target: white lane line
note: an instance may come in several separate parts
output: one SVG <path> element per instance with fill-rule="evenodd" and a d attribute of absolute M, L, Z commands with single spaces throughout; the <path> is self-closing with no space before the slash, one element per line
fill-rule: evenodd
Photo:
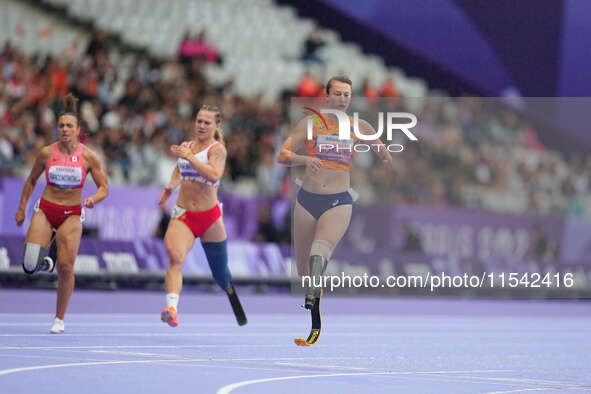
<path fill-rule="evenodd" d="M 411 371 L 407 372 L 399 371 L 377 372 L 345 373 L 324 374 L 289 376 L 271 378 L 257 379 L 238 382 L 224 386 L 217 391 L 216 394 L 228 394 L 238 388 L 255 384 L 279 381 L 302 379 L 309 379 L 325 377 L 359 376 L 398 375 L 440 375 L 460 373 L 488 373 L 511 372 L 513 370 L 470 370 L 466 371 Z"/>
<path fill-rule="evenodd" d="M 443 378 L 450 378 L 445 374 L 466 373 L 489 373 L 514 372 L 510 370 L 474 370 L 472 371 L 436 371 L 402 372 L 398 371 L 384 372 L 348 373 L 292 376 L 262 379 L 239 382 L 225 386 L 218 390 L 216 394 L 227 394 L 237 388 L 257 383 L 286 380 L 310 378 L 346 376 L 362 376 L 397 375 L 402 376 L 417 375 L 432 376 L 439 375 Z M 248 359 L 199 359 L 175 359 L 151 360 L 98 361 L 57 364 L 26 367 L 0 370 L 0 376 L 21 372 L 34 371 L 46 369 L 65 368 L 85 366 L 113 365 L 128 364 L 147 364 L 186 363 L 197 362 L 201 363 L 216 362 L 239 361 L 270 361 L 267 358 L 261 359 L 252 358 Z M 562 389 L 566 390 L 585 389 L 591 389 L 589 386 L 567 386 L 557 387 L 550 387 L 534 388 L 504 391 L 491 392 L 486 394 L 495 394 L 519 392 L 532 391 L 538 391 Z M 346 359 L 343 357 L 339 358 L 331 357 L 319 357 L 314 359 Z M 251 367 L 230 367 L 222 366 L 225 368 L 231 368 L 254 369 Z M 281 358 L 285 360 L 306 359 L 304 358 Z M 352 357 L 348 359 L 363 359 L 363 357 Z"/>
<path fill-rule="evenodd" d="M 159 357 L 170 357 L 170 355 L 168 354 L 160 354 L 150 353 L 136 352 L 120 351 L 98 350 L 89 350 L 85 352 L 87 352 L 91 353 L 106 354 L 129 355 L 136 356 Z"/>
<path fill-rule="evenodd" d="M 568 382 L 553 381 L 542 379 L 521 378 L 501 377 L 482 377 L 480 378 L 485 380 L 511 383 L 515 383 L 535 385 L 545 384 L 546 385 L 569 385 L 573 383 Z M 469 376 L 458 376 L 458 378 L 463 378 L 470 379 L 474 377 Z"/>
<path fill-rule="evenodd" d="M 176 368 L 182 367 L 189 368 L 205 368 L 203 367 L 212 368 L 218 368 L 236 370 L 259 371 L 271 371 L 276 373 L 279 372 L 283 372 L 284 370 L 278 368 L 264 367 L 253 365 L 244 366 L 240 365 L 233 365 L 229 366 L 218 364 L 207 364 L 203 363 L 195 364 L 179 364 L 181 363 L 174 364 L 170 364 L 164 363 L 158 365 L 169 366 L 173 366 Z"/>
<path fill-rule="evenodd" d="M 167 337 L 171 336 L 178 337 L 234 337 L 238 335 L 234 332 L 229 332 L 219 333 L 215 332 L 203 333 L 189 333 L 175 332 L 159 333 L 155 332 L 147 333 L 134 333 L 130 332 L 120 333 L 72 333 L 68 330 L 63 336 L 70 337 Z M 27 334 L 0 334 L 0 337 L 56 337 L 56 335 L 48 333 L 46 334 L 36 334 L 31 333 Z M 295 337 L 294 330 L 287 332 L 270 332 L 263 334 L 267 337 L 271 336 L 280 337 Z M 358 333 L 349 331 L 345 332 L 338 332 L 330 330 L 330 336 L 351 337 L 359 337 Z M 383 334 L 379 333 L 372 333 L 371 337 L 392 337 L 392 332 L 384 332 Z M 241 332 L 240 337 L 251 337 L 260 336 L 260 333 L 248 332 Z M 457 336 L 465 337 L 465 333 L 458 333 Z M 444 335 L 443 333 L 437 333 L 438 337 Z M 417 336 L 418 334 L 412 334 Z M 433 336 L 434 334 L 427 336 Z"/>
<path fill-rule="evenodd" d="M 224 333 L 180 333 L 176 332 L 162 333 L 84 333 L 74 333 L 66 332 L 63 336 L 66 337 L 235 337 L 238 335 L 234 332 Z M 0 337 L 62 337 L 62 336 L 48 333 L 46 334 L 0 334 Z M 286 332 L 284 333 L 265 333 L 265 336 L 294 336 L 293 332 Z M 248 336 L 253 337 L 255 336 L 260 337 L 261 333 L 241 333 L 240 337 Z M 358 334 L 350 333 L 344 333 L 342 334 L 337 334 L 335 335 L 358 336 Z"/>
<path fill-rule="evenodd" d="M 57 356 L 45 354 L 43 355 L 34 355 L 12 354 L 6 354 L 2 357 L 19 358 L 31 358 L 48 360 L 49 359 L 72 361 L 72 359 L 78 359 L 78 361 L 104 361 L 104 359 L 96 358 L 80 358 L 69 356 L 70 357 L 64 356 Z"/>
<path fill-rule="evenodd" d="M 141 318 L 154 319 L 154 316 L 160 316 L 160 310 L 156 313 L 73 313 L 68 313 L 68 317 L 85 318 L 94 318 L 98 317 L 103 318 Z M 287 318 L 291 317 L 297 320 L 306 314 L 302 311 L 298 310 L 293 313 L 251 313 L 250 315 L 261 318 L 268 317 L 282 317 Z M 0 318 L 5 317 L 18 317 L 22 319 L 29 317 L 37 317 L 52 318 L 55 316 L 50 313 L 24 313 L 0 312 Z M 226 313 L 187 313 L 183 312 L 182 315 L 191 318 L 218 318 L 227 320 L 232 316 Z M 388 318 L 388 315 L 366 315 L 364 314 L 360 316 L 371 318 L 380 319 Z M 433 319 L 433 315 L 423 315 L 423 318 L 429 318 Z M 338 319 L 345 315 L 338 314 L 333 316 Z M 395 315 L 391 315 L 391 319 L 400 319 Z M 412 318 L 419 317 L 421 315 L 413 315 Z M 352 315 L 346 315 L 348 319 Z"/>
<path fill-rule="evenodd" d="M 501 391 L 487 392 L 483 394 L 496 394 L 515 393 L 519 392 L 540 391 L 546 391 L 553 390 L 551 391 L 562 390 L 574 390 L 591 391 L 591 386 L 585 385 L 587 386 L 569 386 L 553 386 L 533 388 L 528 388 L 518 389 L 505 391 Z"/>
<path fill-rule="evenodd" d="M 335 324 L 351 324 L 351 318 L 362 317 L 365 322 L 375 323 L 379 327 L 387 328 L 393 326 L 397 328 L 418 328 L 435 326 L 446 329 L 464 329 L 467 323 L 471 326 L 486 328 L 490 326 L 489 321 L 495 321 L 495 326 L 504 329 L 514 329 L 516 325 L 513 319 L 509 320 L 506 316 L 495 316 L 491 317 L 481 316 L 475 317 L 457 316 L 411 315 L 391 315 L 355 314 L 328 314 L 328 319 Z M 132 320 L 136 321 L 145 319 L 148 323 L 154 321 L 155 313 L 69 313 L 68 321 L 74 319 L 88 322 L 97 321 L 106 321 L 111 320 L 115 322 Z M 566 323 L 573 323 L 582 324 L 590 320 L 588 314 L 580 313 L 579 315 L 573 316 L 548 317 L 542 316 L 527 316 L 520 320 L 523 323 L 536 323 L 542 320 L 546 321 L 543 332 L 561 330 Z M 304 317 L 298 313 L 250 313 L 249 324 L 260 323 L 273 325 L 275 320 L 299 321 Z M 183 321 L 200 322 L 210 320 L 231 325 L 231 316 L 227 314 L 197 313 L 182 313 Z M 0 321 L 12 324 L 15 316 L 22 323 L 40 318 L 51 322 L 53 315 L 46 313 L 0 313 Z M 539 329 L 537 323 L 535 328 Z"/>
<path fill-rule="evenodd" d="M 102 322 L 67 322 L 67 327 L 145 327 L 162 326 L 159 316 L 157 320 L 142 322 L 112 322 L 108 323 Z M 248 322 L 248 328 L 292 328 L 300 323 L 301 319 L 295 319 L 291 322 L 264 323 L 260 322 Z M 218 323 L 205 321 L 201 322 L 186 322 L 184 318 L 181 323 L 182 327 L 211 327 L 232 328 L 236 327 L 236 323 L 230 322 L 226 323 L 222 322 Z M 22 321 L 18 323 L 0 323 L 0 327 L 36 327 L 51 326 L 51 321 L 48 322 L 32 322 Z M 413 329 L 423 329 L 423 331 L 427 331 L 424 324 L 414 326 L 388 325 L 379 325 L 371 324 L 373 330 Z M 367 324 L 361 324 L 332 322 L 335 327 L 340 328 L 358 328 L 363 327 Z M 448 329 L 454 329 L 467 331 L 466 324 L 455 327 L 445 327 Z M 474 329 L 471 325 L 468 329 Z M 106 317 L 105 320 L 110 320 Z"/>
<path fill-rule="evenodd" d="M 444 378 L 457 382 L 489 383 L 492 383 L 506 385 L 515 385 L 515 383 L 535 385 L 545 384 L 562 385 L 568 385 L 572 383 L 542 380 L 538 380 L 523 378 L 500 378 L 481 376 L 465 376 L 457 375 Z M 314 363 L 313 365 L 309 364 L 297 363 L 276 362 L 272 365 L 279 365 L 299 367 L 335 369 L 367 371 L 374 371 L 373 368 L 353 367 L 334 365 L 323 365 Z M 441 380 L 441 376 L 437 376 L 436 380 Z"/>
<path fill-rule="evenodd" d="M 280 362 L 273 363 L 273 365 L 285 366 L 303 368 L 312 369 L 312 368 L 316 369 L 321 368 L 331 369 L 354 370 L 363 371 L 361 370 L 369 371 L 373 370 L 370 368 L 354 367 L 334 365 L 323 365 L 315 363 L 311 364 L 296 363 Z"/>
<path fill-rule="evenodd" d="M 71 322 L 67 322 L 67 326 L 87 326 L 110 327 L 137 327 L 161 325 L 161 321 L 159 319 L 151 322 Z M 236 323 L 227 322 L 229 323 L 195 322 L 182 322 L 182 327 L 236 327 Z M 50 326 L 51 324 L 47 322 L 21 322 L 17 323 L 0 323 L 0 327 L 10 327 L 33 326 Z M 259 327 L 276 327 L 280 326 L 285 327 L 293 327 L 293 324 L 280 324 L 282 323 L 275 324 L 269 323 L 263 324 L 259 323 L 250 324 Z M 358 327 L 361 325 L 351 325 L 351 327 Z"/>
<path fill-rule="evenodd" d="M 517 385 L 514 383 L 503 382 L 497 381 L 491 381 L 484 377 L 474 376 L 468 379 L 465 377 L 461 378 L 457 376 L 445 375 L 434 375 L 430 376 L 422 375 L 420 378 L 421 382 L 426 381 L 446 382 L 461 383 L 465 386 L 469 384 L 480 385 L 481 388 L 483 384 L 491 386 L 507 386 L 513 388 Z M 397 376 L 398 379 L 416 380 L 416 376 L 409 375 L 407 376 Z"/>
<path fill-rule="evenodd" d="M 143 364 L 167 362 L 204 362 L 209 361 L 206 359 L 172 359 L 168 360 L 134 360 L 112 361 L 89 362 L 79 363 L 74 363 L 54 364 L 33 366 L 0 370 L 0 376 L 21 372 L 34 371 L 46 369 L 63 368 L 86 366 L 111 365 L 126 364 Z"/>
<path fill-rule="evenodd" d="M 141 360 L 128 360 L 106 361 L 75 363 L 54 364 L 15 368 L 0 370 L 0 376 L 21 372 L 34 371 L 46 369 L 64 368 L 86 366 L 110 365 L 127 364 L 139 364 L 162 363 L 168 363 L 211 362 L 255 361 L 292 360 L 307 360 L 328 359 L 332 360 L 339 359 L 343 360 L 368 359 L 367 357 L 315 357 L 311 358 L 299 357 L 285 357 L 283 358 L 274 358 L 270 359 L 266 358 L 235 358 L 213 359 L 200 358 L 184 359 Z"/>
<path fill-rule="evenodd" d="M 101 345 L 79 346 L 0 346 L 0 350 L 62 350 L 85 349 L 185 349 L 208 348 L 218 348 L 222 347 L 233 348 L 249 348 L 253 347 L 257 348 L 264 347 L 286 347 L 293 348 L 294 344 L 263 344 L 259 345 L 253 344 L 223 344 L 201 345 Z"/>

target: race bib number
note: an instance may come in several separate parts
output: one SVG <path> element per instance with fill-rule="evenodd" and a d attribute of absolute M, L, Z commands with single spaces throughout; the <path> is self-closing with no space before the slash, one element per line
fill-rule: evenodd
<path fill-rule="evenodd" d="M 49 181 L 51 184 L 60 188 L 75 188 L 82 183 L 82 167 L 55 166 L 51 166 L 49 170 Z"/>
<path fill-rule="evenodd" d="M 345 163 L 349 163 L 354 151 L 354 139 L 342 140 L 335 135 L 318 135 L 317 137 L 316 156 L 321 160 L 326 160 Z"/>

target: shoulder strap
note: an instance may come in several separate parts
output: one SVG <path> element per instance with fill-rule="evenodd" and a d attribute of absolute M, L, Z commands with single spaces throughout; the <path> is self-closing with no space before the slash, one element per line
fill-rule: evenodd
<path fill-rule="evenodd" d="M 216 141 L 206 148 L 207 157 L 209 158 L 209 154 L 211 150 L 211 148 L 215 146 L 215 145 L 219 143 L 220 142 L 216 140 Z"/>

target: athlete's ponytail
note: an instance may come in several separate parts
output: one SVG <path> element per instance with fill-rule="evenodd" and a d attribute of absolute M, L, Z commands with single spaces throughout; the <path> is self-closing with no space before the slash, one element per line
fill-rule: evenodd
<path fill-rule="evenodd" d="M 215 113 L 215 122 L 218 127 L 215 132 L 214 138 L 219 142 L 223 142 L 223 136 L 221 128 L 222 117 L 221 116 L 221 111 L 219 107 L 218 106 L 204 105 L 199 109 L 201 110 L 210 111 Z"/>
<path fill-rule="evenodd" d="M 70 93 L 64 97 L 63 102 L 63 111 L 60 113 L 58 118 L 64 115 L 68 115 L 73 116 L 76 120 L 78 126 L 80 122 L 79 119 L 77 106 L 78 100 L 75 96 Z"/>
<path fill-rule="evenodd" d="M 218 142 L 223 142 L 223 135 L 221 129 L 217 128 L 219 129 L 216 129 L 214 137 Z"/>

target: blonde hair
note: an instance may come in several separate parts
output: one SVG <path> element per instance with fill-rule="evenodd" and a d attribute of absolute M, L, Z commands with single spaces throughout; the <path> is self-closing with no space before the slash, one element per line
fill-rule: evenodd
<path fill-rule="evenodd" d="M 222 123 L 221 111 L 219 107 L 214 105 L 202 105 L 202 106 L 199 111 L 210 111 L 215 113 L 215 122 L 219 127 L 216 129 L 214 137 L 218 142 L 223 142 L 223 135 L 221 129 L 221 121 Z"/>

